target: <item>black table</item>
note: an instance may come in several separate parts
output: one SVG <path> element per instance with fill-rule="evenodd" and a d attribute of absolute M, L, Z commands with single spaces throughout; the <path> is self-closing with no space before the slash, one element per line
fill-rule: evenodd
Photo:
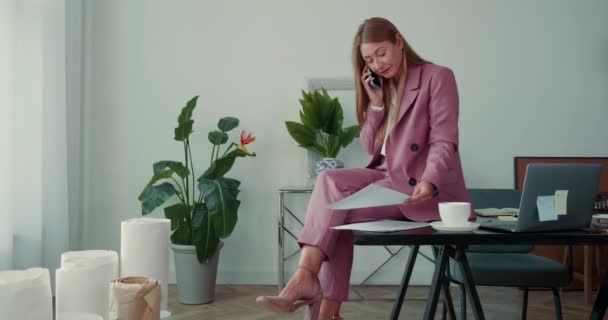
<path fill-rule="evenodd" d="M 359 245 L 407 245 L 412 247 L 404 272 L 399 293 L 396 299 L 392 312 L 391 319 L 398 319 L 399 314 L 415 262 L 420 245 L 434 245 L 436 256 L 433 278 L 423 319 L 434 319 L 440 291 L 445 290 L 446 304 L 453 320 L 455 316 L 449 292 L 449 285 L 445 275 L 449 257 L 453 258 L 459 266 L 461 270 L 467 294 L 471 302 L 475 319 L 481 320 L 485 319 L 477 291 L 474 285 L 465 252 L 467 245 L 506 245 L 521 244 L 544 245 L 589 245 L 608 244 L 608 234 L 593 233 L 585 231 L 522 233 L 506 233 L 488 231 L 480 229 L 470 233 L 452 233 L 436 231 L 430 227 L 391 233 L 354 232 L 354 244 Z M 604 277 L 596 299 L 591 316 L 591 320 L 602 320 L 608 301 L 608 272 Z"/>

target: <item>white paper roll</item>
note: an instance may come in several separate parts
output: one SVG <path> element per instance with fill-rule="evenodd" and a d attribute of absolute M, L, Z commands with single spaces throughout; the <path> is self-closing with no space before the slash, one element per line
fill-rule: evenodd
<path fill-rule="evenodd" d="M 109 288 L 110 282 L 118 277 L 118 255 L 115 251 L 93 250 L 87 251 L 77 251 L 64 253 L 61 257 L 61 268 L 56 270 L 56 309 L 57 319 L 61 314 L 80 313 L 89 313 L 99 315 L 105 319 L 109 319 Z"/>
<path fill-rule="evenodd" d="M 57 320 L 103 320 L 103 318 L 99 315 L 89 313 L 75 312 L 70 312 L 68 313 L 63 313 L 58 315 Z"/>
<path fill-rule="evenodd" d="M 33 269 L 22 270 L 0 271 L 0 319 L 17 319 L 40 320 L 53 320 L 52 307 L 52 300 L 50 282 L 50 277 L 48 269 L 32 268 Z"/>
<path fill-rule="evenodd" d="M 166 219 L 144 218 L 136 218 L 121 222 L 121 277 L 131 277 L 135 276 L 146 277 L 156 279 L 160 282 L 162 295 L 161 310 L 167 311 L 167 293 L 169 262 L 170 220 Z"/>
<path fill-rule="evenodd" d="M 119 275 L 118 268 L 118 255 L 116 251 L 102 250 L 86 250 L 84 251 L 74 251 L 66 252 L 61 255 L 61 269 L 67 270 L 68 269 L 87 269 L 96 268 L 102 266 L 111 265 L 110 272 L 111 270 L 113 276 L 112 280 L 116 279 Z"/>

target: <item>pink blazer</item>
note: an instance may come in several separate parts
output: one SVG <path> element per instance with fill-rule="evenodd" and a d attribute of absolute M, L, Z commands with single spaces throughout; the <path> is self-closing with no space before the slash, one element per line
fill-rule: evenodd
<path fill-rule="evenodd" d="M 393 129 L 388 138 L 385 151 L 388 175 L 395 190 L 411 195 L 418 181 L 428 181 L 437 187 L 437 197 L 418 205 L 408 206 L 403 205 L 399 208 L 407 218 L 417 221 L 439 220 L 438 202 L 471 202 L 466 189 L 458 148 L 458 124 L 459 102 L 456 82 L 453 72 L 448 68 L 428 63 L 423 65 L 409 67 L 400 109 L 396 117 Z M 361 131 L 360 139 L 364 149 L 373 156 L 367 168 L 377 167 L 382 160 L 381 151 L 382 143 L 376 141 L 376 130 L 386 114 L 386 108 L 379 112 L 368 108 L 365 121 Z"/>

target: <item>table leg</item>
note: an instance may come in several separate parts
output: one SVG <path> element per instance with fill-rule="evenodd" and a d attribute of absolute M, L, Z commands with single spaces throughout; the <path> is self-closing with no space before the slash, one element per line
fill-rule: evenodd
<path fill-rule="evenodd" d="M 473 281 L 473 279 L 468 262 L 465 251 L 463 246 L 457 246 L 455 255 L 464 281 L 463 281 L 472 307 L 475 319 L 480 320 L 485 320 L 485 318 L 477 291 Z"/>
<path fill-rule="evenodd" d="M 399 292 L 396 300 L 392 310 L 391 319 L 396 320 L 398 319 L 399 315 L 403 302 L 415 263 L 419 249 L 419 245 L 415 245 L 411 247 L 410 252 L 406 266 L 403 276 Z"/>
<path fill-rule="evenodd" d="M 279 201 L 278 224 L 278 292 L 280 293 L 284 285 L 284 262 L 285 264 L 284 257 L 284 193 L 281 192 L 279 195 Z"/>
<path fill-rule="evenodd" d="M 590 320 L 603 320 L 608 304 L 608 272 L 606 272 L 603 277 L 603 279 L 596 298 L 591 315 Z"/>
<path fill-rule="evenodd" d="M 444 281 L 443 281 L 444 301 L 444 311 L 446 306 L 450 316 L 450 319 L 455 320 L 456 318 L 455 312 L 452 299 L 451 297 L 451 293 L 449 289 L 450 288 L 450 284 L 446 277 Z"/>
<path fill-rule="evenodd" d="M 592 281 L 593 275 L 592 268 L 592 264 L 591 257 L 592 259 L 591 249 L 591 245 L 585 245 L 584 248 L 584 288 L 584 293 L 585 301 L 587 305 L 591 305 L 593 303 L 592 296 L 593 287 Z"/>
<path fill-rule="evenodd" d="M 446 245 L 440 247 L 438 251 L 438 255 L 436 259 L 434 273 L 431 287 L 430 289 L 424 316 L 423 319 L 432 320 L 434 319 L 438 300 L 441 289 L 445 280 L 445 275 L 446 267 L 448 260 L 447 249 Z"/>
<path fill-rule="evenodd" d="M 450 281 L 448 275 L 449 270 L 447 270 L 449 267 L 449 258 L 446 266 L 446 275 L 443 282 L 442 287 L 444 298 L 443 308 L 442 315 L 442 319 L 446 319 L 446 314 L 448 311 L 450 315 L 450 319 L 454 320 L 456 317 L 454 309 L 453 302 L 449 288 Z M 433 245 L 433 253 L 436 260 L 438 255 L 438 249 Z M 449 257 L 449 251 L 447 256 Z"/>
<path fill-rule="evenodd" d="M 596 270 L 598 278 L 601 277 L 602 273 L 601 270 L 601 249 L 600 245 L 595 245 L 593 246 L 594 250 L 594 258 Z"/>

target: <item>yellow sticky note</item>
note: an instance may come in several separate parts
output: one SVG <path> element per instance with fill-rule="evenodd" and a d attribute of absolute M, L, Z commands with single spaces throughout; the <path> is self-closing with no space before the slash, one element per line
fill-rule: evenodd
<path fill-rule="evenodd" d="M 558 216 L 559 215 L 566 215 L 567 213 L 567 204 L 568 190 L 557 190 L 554 197 L 555 199 L 555 210 Z"/>
<path fill-rule="evenodd" d="M 498 216 L 497 219 L 503 221 L 517 221 L 517 217 L 511 216 Z"/>

